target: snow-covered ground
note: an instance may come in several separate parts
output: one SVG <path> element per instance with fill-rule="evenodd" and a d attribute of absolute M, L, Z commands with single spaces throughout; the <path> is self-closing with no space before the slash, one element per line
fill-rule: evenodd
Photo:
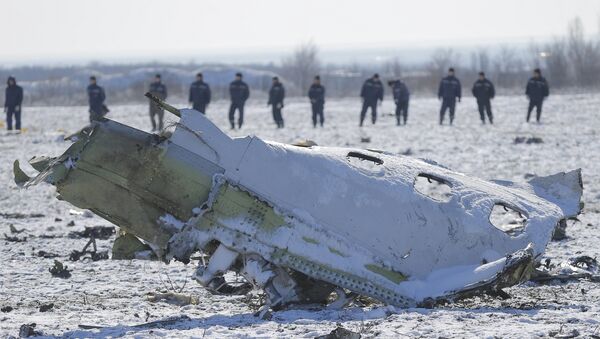
<path fill-rule="evenodd" d="M 86 107 L 25 107 L 23 123 L 27 129 L 21 136 L 0 131 L 0 213 L 23 213 L 23 219 L 0 214 L 0 234 L 28 238 L 25 243 L 0 240 L 0 307 L 12 306 L 12 312 L 0 312 L 0 336 L 17 335 L 21 324 L 37 323 L 36 329 L 49 336 L 84 337 L 124 336 L 137 337 L 313 337 L 329 333 L 339 324 L 366 337 L 516 337 L 561 336 L 576 330 L 582 335 L 600 335 L 600 285 L 589 282 L 553 283 L 546 285 L 528 284 L 507 289 L 511 299 L 476 298 L 454 306 L 431 309 L 401 309 L 383 306 L 337 310 L 291 310 L 275 312 L 269 321 L 252 316 L 255 309 L 248 305 L 244 296 L 230 297 L 211 295 L 189 279 L 195 266 L 178 263 L 165 264 L 147 261 L 68 261 L 72 249 L 81 249 L 88 239 L 69 239 L 68 232 L 83 230 L 84 226 L 111 225 L 101 218 L 70 214 L 71 205 L 55 199 L 54 187 L 40 185 L 25 191 L 19 190 L 12 181 L 12 160 L 18 159 L 33 173 L 26 163 L 33 155 L 59 155 L 68 145 L 62 138 L 87 124 Z M 289 143 L 307 138 L 325 146 L 348 146 L 379 149 L 432 159 L 455 170 L 483 178 L 522 181 L 526 173 L 545 175 L 583 167 L 585 209 L 578 222 L 568 226 L 568 239 L 550 244 L 545 256 L 557 264 L 579 255 L 600 256 L 600 172 L 597 167 L 600 162 L 600 95 L 554 95 L 544 104 L 543 124 L 524 124 L 526 103 L 525 97 L 497 97 L 493 103 L 497 124 L 481 126 L 474 99 L 468 98 L 459 104 L 454 127 L 438 126 L 438 101 L 430 98 L 416 98 L 411 103 L 408 126 L 395 126 L 395 118 L 388 113 L 394 108 L 388 99 L 381 108 L 378 125 L 358 128 L 359 99 L 330 100 L 326 104 L 326 127 L 312 129 L 309 104 L 303 100 L 289 100 L 284 110 L 286 128 L 278 131 L 264 102 L 251 102 L 248 106 L 243 130 L 228 131 L 227 102 L 217 102 L 209 107 L 207 115 L 234 137 L 254 134 L 266 139 Z M 146 106 L 111 106 L 110 118 L 147 130 L 150 125 Z M 198 297 L 199 304 L 183 306 L 148 300 L 148 293 L 172 289 L 171 285 L 184 286 L 182 293 Z M 48 271 L 54 259 L 36 256 L 39 250 L 55 253 L 73 270 L 70 279 L 53 278 Z M 543 144 L 514 144 L 514 138 L 521 137 L 542 137 Z M 187 315 L 162 326 L 134 326 L 139 324 Z M 97 242 L 102 250 L 110 250 L 113 238 Z M 40 304 L 54 303 L 51 311 L 39 312 Z M 10 224 L 24 233 L 10 234 Z M 79 328 L 83 324 L 103 327 L 92 329 Z M 370 143 L 360 142 L 368 136 Z"/>

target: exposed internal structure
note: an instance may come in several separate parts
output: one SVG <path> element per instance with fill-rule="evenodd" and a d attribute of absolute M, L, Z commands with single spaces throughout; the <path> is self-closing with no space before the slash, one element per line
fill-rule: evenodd
<path fill-rule="evenodd" d="M 219 292 L 231 291 L 222 274 L 231 270 L 242 274 L 248 282 L 266 292 L 269 307 L 275 308 L 297 303 L 326 303 L 334 293 L 337 297 L 334 306 L 343 306 L 357 294 L 369 296 L 393 305 L 407 307 L 495 290 L 518 283 L 526 279 L 536 258 L 543 252 L 556 226 L 563 220 L 579 214 L 582 186 L 580 170 L 547 177 L 538 177 L 527 183 L 489 182 L 449 170 L 430 161 L 366 150 L 321 147 L 311 144 L 296 146 L 264 141 L 256 137 L 231 139 L 201 114 L 192 110 L 177 110 L 163 103 L 158 103 L 181 118 L 173 134 L 167 137 L 146 133 L 107 119 L 92 124 L 70 138 L 75 143 L 62 155 L 55 158 L 35 158 L 29 163 L 41 173 L 30 179 L 15 162 L 15 177 L 18 184 L 28 186 L 44 181 L 56 186 L 59 198 L 95 213 L 149 244 L 158 257 L 168 262 L 173 259 L 188 262 L 191 255 L 199 251 L 211 257 L 197 268 L 195 279 L 204 286 Z"/>

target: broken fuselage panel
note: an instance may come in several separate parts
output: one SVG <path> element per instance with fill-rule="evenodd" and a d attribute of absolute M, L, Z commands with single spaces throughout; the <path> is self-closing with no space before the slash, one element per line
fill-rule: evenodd
<path fill-rule="evenodd" d="M 17 183 L 27 186 L 42 181 L 55 185 L 60 198 L 81 208 L 88 209 L 148 243 L 160 258 L 186 260 L 195 251 L 200 250 L 212 255 L 208 263 L 199 267 L 195 279 L 209 288 L 219 288 L 224 271 L 234 270 L 245 276 L 247 280 L 266 291 L 271 305 L 323 301 L 335 289 L 369 296 L 390 304 L 406 307 L 512 285 L 525 280 L 533 262 L 544 250 L 558 222 L 580 213 L 581 175 L 579 170 L 521 184 L 486 181 L 449 170 L 430 161 L 372 151 L 314 146 L 302 147 L 264 141 L 257 137 L 230 138 L 203 115 L 193 110 L 178 110 L 181 119 L 170 137 L 149 134 L 107 119 L 96 122 L 72 137 L 73 145 L 60 157 L 34 162 L 40 174 L 31 180 L 15 165 Z M 489 221 L 496 206 L 503 206 L 520 215 L 518 227 L 502 228 Z M 444 186 L 443 195 L 435 195 L 436 188 Z"/>

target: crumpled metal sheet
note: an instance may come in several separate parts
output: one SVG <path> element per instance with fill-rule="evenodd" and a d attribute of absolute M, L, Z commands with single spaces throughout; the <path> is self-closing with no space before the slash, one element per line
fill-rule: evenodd
<path fill-rule="evenodd" d="M 301 145 L 302 147 L 264 141 L 256 137 L 231 139 L 201 114 L 192 110 L 179 110 L 181 119 L 170 138 L 152 135 L 106 119 L 95 123 L 75 136 L 73 146 L 58 158 L 33 162 L 42 173 L 31 180 L 15 165 L 16 182 L 25 186 L 43 181 L 55 185 L 61 198 L 81 208 L 89 209 L 148 243 L 162 260 L 177 259 L 187 261 L 191 253 L 199 249 L 212 256 L 209 262 L 198 269 L 197 280 L 211 289 L 222 285 L 222 273 L 230 269 L 240 272 L 250 281 L 267 292 L 271 306 L 302 302 L 320 302 L 335 288 L 372 297 L 394 305 L 409 307 L 494 290 L 519 283 L 528 277 L 534 262 L 543 252 L 556 226 L 564 219 L 576 216 L 581 210 L 582 183 L 580 170 L 532 179 L 528 183 L 490 182 L 450 170 L 433 162 L 374 151 Z M 497 209 L 516 214 L 520 220 L 498 225 L 492 224 Z M 439 187 L 447 190 L 441 195 L 435 195 Z M 418 189 L 424 179 L 426 189 Z"/>

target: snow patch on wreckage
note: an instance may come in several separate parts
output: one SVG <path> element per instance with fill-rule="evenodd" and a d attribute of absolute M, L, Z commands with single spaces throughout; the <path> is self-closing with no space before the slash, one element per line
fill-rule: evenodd
<path fill-rule="evenodd" d="M 248 282 L 265 291 L 269 307 L 275 308 L 298 303 L 327 303 L 335 292 L 334 306 L 343 306 L 359 293 L 400 307 L 425 306 L 485 292 L 495 292 L 528 279 L 536 259 L 541 256 L 557 225 L 581 212 L 582 183 L 580 170 L 534 179 L 525 183 L 483 180 L 452 171 L 431 161 L 367 150 L 321 147 L 314 145 L 296 146 L 264 141 L 257 137 L 230 138 L 203 115 L 190 109 L 179 110 L 159 101 L 167 110 L 181 117 L 173 134 L 168 137 L 146 133 L 107 119 L 95 122 L 72 137 L 73 145 L 58 158 L 33 158 L 30 164 L 41 173 L 31 179 L 15 162 L 15 182 L 25 187 L 44 181 L 56 186 L 59 197 L 80 208 L 88 209 L 150 245 L 158 257 L 166 261 L 176 259 L 186 262 L 195 251 L 211 256 L 207 262 L 201 261 L 194 278 L 209 289 L 227 291 L 223 274 L 231 270 L 240 273 Z"/>

